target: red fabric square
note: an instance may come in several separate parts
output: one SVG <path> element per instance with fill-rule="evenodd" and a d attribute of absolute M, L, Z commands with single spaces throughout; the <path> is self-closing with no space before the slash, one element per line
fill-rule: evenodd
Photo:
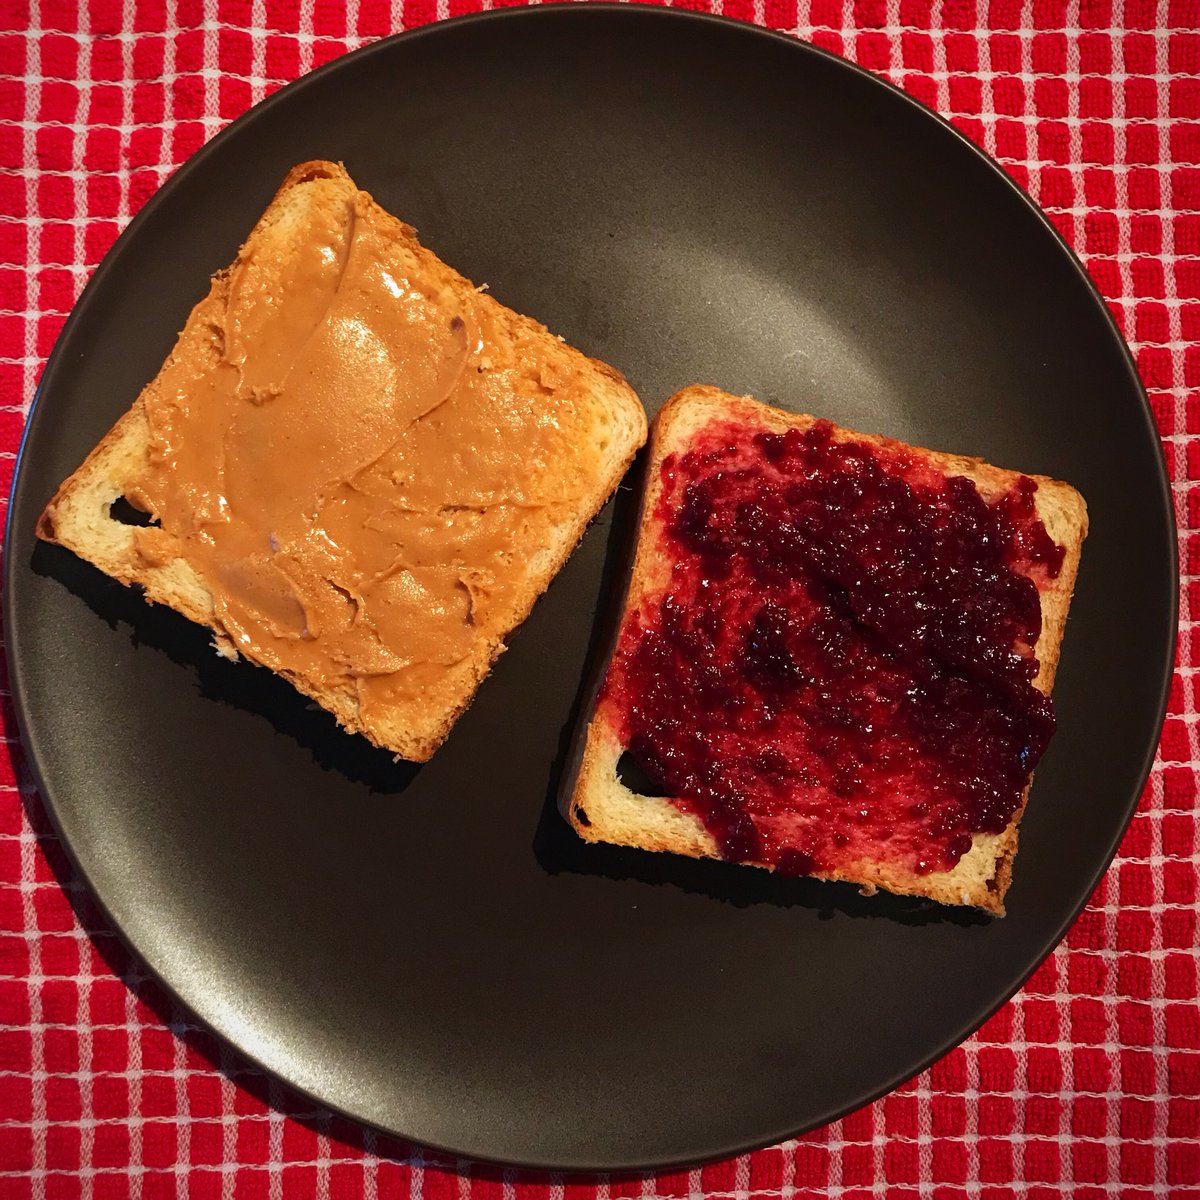
<path fill-rule="evenodd" d="M 1019 122 L 1001 120 L 996 122 L 994 127 L 996 151 L 997 155 L 1002 158 L 1023 158 L 1026 152 L 1027 134 L 1025 127 Z"/>
<path fill-rule="evenodd" d="M 1079 82 L 1078 101 L 1079 116 L 1083 119 L 1107 119 L 1112 117 L 1112 85 L 1109 79 L 1102 77 L 1085 77 Z"/>
<path fill-rule="evenodd" d="M 1023 50 L 1021 41 L 1017 37 L 998 33 L 990 38 L 990 54 L 992 71 L 1004 73 L 1015 73 L 1021 70 Z"/>
<path fill-rule="evenodd" d="M 1101 1182 L 1109 1177 L 1108 1166 L 1108 1149 L 1105 1145 L 1092 1141 L 1075 1141 L 1071 1146 L 1072 1177 L 1077 1182 Z"/>
<path fill-rule="evenodd" d="M 46 1132 L 45 1152 L 47 1169 L 51 1171 L 77 1171 L 82 1164 L 81 1157 L 81 1140 L 79 1127 L 66 1124 L 56 1124 L 49 1127 Z"/>
<path fill-rule="evenodd" d="M 917 1099 L 910 1095 L 893 1094 L 883 1102 L 884 1128 L 887 1135 L 891 1137 L 915 1138 L 919 1130 L 919 1117 Z"/>
<path fill-rule="evenodd" d="M 1200 1096 L 1200 1055 L 1182 1052 L 1171 1052 L 1166 1058 L 1166 1076 L 1172 1094 L 1179 1096 Z"/>
<path fill-rule="evenodd" d="M 1027 1140 L 1023 1146 L 1024 1178 L 1033 1182 L 1056 1182 L 1060 1177 L 1061 1172 L 1060 1161 L 1060 1148 L 1058 1142 Z"/>
<path fill-rule="evenodd" d="M 886 4 L 885 0 L 854 0 L 852 8 L 854 23 L 860 27 L 875 28 L 881 28 L 886 24 L 887 18 Z"/>
<path fill-rule="evenodd" d="M 914 1143 L 906 1141 L 889 1141 L 884 1147 L 883 1175 L 889 1184 L 917 1184 L 920 1179 L 920 1160 L 918 1148 Z"/>
<path fill-rule="evenodd" d="M 1061 1061 L 1055 1051 L 1045 1048 L 1031 1046 L 1027 1052 L 1026 1061 L 1027 1088 L 1032 1092 L 1056 1092 L 1061 1088 L 1062 1080 Z"/>
<path fill-rule="evenodd" d="M 961 1096 L 950 1094 L 936 1096 L 932 1104 L 931 1121 L 931 1132 L 935 1138 L 953 1138 L 962 1134 L 966 1127 L 966 1104 Z"/>
<path fill-rule="evenodd" d="M 794 29 L 797 23 L 797 5 L 796 0 L 766 0 L 764 8 L 764 19 L 768 27 L 775 29 Z"/>
<path fill-rule="evenodd" d="M 1012 1098 L 1006 1095 L 981 1095 L 978 1101 L 977 1131 L 982 1135 L 1008 1135 L 1014 1132 L 1016 1125 L 1016 1106 Z"/>
<path fill-rule="evenodd" d="M 1122 1099 L 1120 1105 L 1120 1136 L 1127 1140 L 1147 1140 L 1153 1135 L 1155 1120 L 1155 1107 L 1151 1102 L 1128 1097 Z"/>
<path fill-rule="evenodd" d="M 905 30 L 901 36 L 902 63 L 906 69 L 927 72 L 933 70 L 933 40 L 926 34 Z"/>
<path fill-rule="evenodd" d="M 292 80 L 299 72 L 299 44 L 295 39 L 285 38 L 274 38 L 267 42 L 265 61 L 265 71 L 269 77 L 285 80 Z"/>
<path fill-rule="evenodd" d="M 1113 129 L 1110 124 L 1093 121 L 1088 121 L 1081 126 L 1080 141 L 1081 156 L 1085 162 L 1096 163 L 1111 162 L 1114 155 L 1114 138 Z"/>
<path fill-rule="evenodd" d="M 390 4 L 387 0 L 360 0 L 356 32 L 362 38 L 377 38 L 392 33 Z"/>
<path fill-rule="evenodd" d="M 874 1133 L 874 1120 L 872 1108 L 862 1108 L 847 1115 L 842 1121 L 842 1137 L 847 1141 L 868 1142 L 872 1140 Z"/>
<path fill-rule="evenodd" d="M 1187 167 L 1174 169 L 1170 175 L 1171 203 L 1179 208 L 1193 210 L 1200 208 L 1200 168 Z"/>
<path fill-rule="evenodd" d="M 1143 1051 L 1124 1050 L 1120 1056 L 1121 1089 L 1130 1096 L 1146 1096 L 1155 1094 L 1155 1065 L 1153 1055 Z"/>
<path fill-rule="evenodd" d="M 58 79 L 72 81 L 78 79 L 79 63 L 79 41 L 75 38 L 53 33 L 45 33 L 38 40 L 38 64 L 41 74 L 47 79 Z"/>
<path fill-rule="evenodd" d="M 252 41 L 249 33 L 239 30 L 226 28 L 221 30 L 218 39 L 218 64 L 222 74 L 246 76 L 250 74 L 252 61 Z"/>
<path fill-rule="evenodd" d="M 202 1169 L 198 1170 L 193 1168 L 187 1175 L 187 1200 L 223 1200 L 222 1192 L 223 1176 L 221 1172 L 210 1169 Z M 302 1197 L 315 1196 L 315 1192 L 296 1192 L 295 1195 Z M 282 1176 L 286 1180 L 289 1174 L 283 1171 Z"/>
<path fill-rule="evenodd" d="M 129 1162 L 129 1127 L 121 1124 L 98 1125 L 93 1132 L 92 1156 L 96 1165 L 102 1167 L 121 1167 Z"/>
<path fill-rule="evenodd" d="M 1126 74 L 1141 74 L 1146 75 L 1154 73 L 1156 66 L 1157 49 L 1155 39 L 1147 34 L 1126 32 L 1121 40 Z M 1128 16 L 1128 0 L 1125 10 Z"/>
<path fill-rule="evenodd" d="M 932 1144 L 932 1162 L 933 1174 L 939 1181 L 947 1183 L 961 1183 L 967 1179 L 967 1164 L 966 1147 L 962 1142 L 938 1141 Z"/>
<path fill-rule="evenodd" d="M 1195 960 L 1188 954 L 1167 954 L 1164 963 L 1164 996 L 1174 999 L 1195 998 L 1200 992 L 1200 984 Z"/>
<path fill-rule="evenodd" d="M 1159 217 L 1155 215 L 1132 214 L 1130 219 L 1131 239 L 1131 249 L 1136 253 L 1158 254 L 1162 248 L 1162 223 Z"/>
<path fill-rule="evenodd" d="M 801 1143 L 796 1148 L 793 1158 L 794 1181 L 797 1186 L 823 1189 L 827 1186 L 829 1175 L 829 1151 L 826 1146 Z"/>
<path fill-rule="evenodd" d="M 950 78 L 949 85 L 950 109 L 956 113 L 980 113 L 982 106 L 982 94 L 980 81 L 975 78 Z"/>
<path fill-rule="evenodd" d="M 1191 909 L 1167 909 L 1161 916 L 1161 940 L 1165 948 L 1181 948 L 1195 946 L 1195 941 L 1197 920 L 1195 911 Z"/>
<path fill-rule="evenodd" d="M 1200 1147 L 1194 1140 L 1190 1143 L 1167 1144 L 1167 1180 L 1173 1185 L 1200 1184 Z"/>
<path fill-rule="evenodd" d="M 133 122 L 154 125 L 161 123 L 165 116 L 167 94 L 164 86 L 157 84 L 144 84 L 136 89 L 133 99 L 132 112 Z M 161 130 L 155 129 L 150 131 L 159 135 L 158 140 L 161 145 Z"/>
<path fill-rule="evenodd" d="M 750 1164 L 750 1186 L 752 1191 L 773 1190 L 780 1188 L 784 1180 L 784 1155 L 781 1149 L 768 1149 L 752 1157 Z M 589 1200 L 592 1193 L 590 1187 L 584 1189 Z M 685 1195 L 690 1189 L 690 1181 L 685 1186 Z M 685 1182 L 689 1178 L 685 1175 Z"/>
<path fill-rule="evenodd" d="M 1002 77 L 993 81 L 993 106 L 996 113 L 1003 115 L 1021 115 L 1025 109 L 1025 99 L 1024 84 L 1019 78 Z"/>
<path fill-rule="evenodd" d="M 242 1170 L 235 1177 L 233 1196 L 234 1200 L 269 1200 L 271 1181 L 265 1172 Z M 331 1195 L 345 1194 L 350 1196 L 351 1192 L 332 1192 L 332 1171 L 330 1171 Z M 361 1183 L 361 1179 L 355 1182 Z"/>
<path fill-rule="evenodd" d="M 1032 40 L 1031 51 L 1032 66 L 1035 73 L 1053 77 L 1065 74 L 1068 68 L 1067 63 L 1068 48 L 1066 34 L 1059 32 L 1036 34 Z M 1066 113 L 1045 113 L 1038 104 L 1037 109 L 1039 115 L 1060 116 Z M 1062 91 L 1065 98 L 1065 85 Z"/>
<path fill-rule="evenodd" d="M 947 69 L 951 72 L 972 72 L 977 70 L 979 65 L 978 42 L 975 36 L 955 33 L 949 33 L 943 39 Z"/>
<path fill-rule="evenodd" d="M 1123 89 L 1124 114 L 1127 120 L 1153 120 L 1157 114 L 1158 100 L 1157 89 L 1153 80 L 1135 77 L 1124 80 Z M 1132 142 L 1135 146 L 1149 137 L 1157 137 L 1157 129 L 1143 125 L 1131 124 L 1126 127 L 1127 144 Z M 1141 152 L 1135 149 L 1129 161 L 1153 161 L 1152 158 L 1143 157 Z"/>

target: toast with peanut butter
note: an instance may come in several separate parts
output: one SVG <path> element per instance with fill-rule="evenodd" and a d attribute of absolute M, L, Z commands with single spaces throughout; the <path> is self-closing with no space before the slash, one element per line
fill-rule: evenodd
<path fill-rule="evenodd" d="M 384 210 L 335 163 L 311 162 L 293 168 L 229 268 L 215 275 L 158 374 L 45 508 L 37 532 L 212 631 L 218 652 L 268 667 L 334 714 L 339 724 L 406 759 L 425 762 L 442 742 L 496 659 L 626 471 L 647 433 L 641 401 L 617 371 L 565 344 L 538 323 L 503 306 L 420 245 L 414 230 Z M 112 512 L 121 500 L 146 515 L 144 525 L 126 523 Z"/>
<path fill-rule="evenodd" d="M 559 799 L 563 814 L 582 839 L 738 863 L 1002 913 L 1034 767 L 1054 731 L 1051 691 L 1088 520 L 1083 498 L 1066 483 L 989 466 L 982 460 L 917 448 L 697 385 L 672 396 L 653 425 L 636 552 L 618 630 Z"/>

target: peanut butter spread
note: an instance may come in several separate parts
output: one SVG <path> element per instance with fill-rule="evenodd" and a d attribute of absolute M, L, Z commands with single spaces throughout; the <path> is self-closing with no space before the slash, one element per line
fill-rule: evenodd
<path fill-rule="evenodd" d="M 268 229 L 266 247 L 256 234 L 195 312 L 174 354 L 143 401 L 151 438 L 149 462 L 129 498 L 157 518 L 158 526 L 137 530 L 138 552 L 151 567 L 182 557 L 200 574 L 213 598 L 215 619 L 244 656 L 325 687 L 356 691 L 364 721 L 375 707 L 435 703 L 450 674 L 486 641 L 508 631 L 532 600 L 530 573 L 557 545 L 556 529 L 599 478 L 591 414 L 578 373 L 546 361 L 539 337 L 416 245 L 399 223 L 362 194 L 312 206 L 304 220 Z"/>

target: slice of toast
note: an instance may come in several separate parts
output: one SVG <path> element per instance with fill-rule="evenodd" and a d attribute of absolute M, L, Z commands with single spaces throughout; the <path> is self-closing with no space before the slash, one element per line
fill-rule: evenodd
<path fill-rule="evenodd" d="M 216 274 L 159 373 L 48 504 L 38 524 L 38 536 L 67 547 L 106 573 L 214 631 L 217 652 L 266 665 L 330 711 L 342 726 L 411 761 L 428 760 L 628 468 L 646 436 L 645 410 L 618 371 L 575 350 L 534 321 L 503 306 L 420 245 L 414 230 L 379 207 L 337 163 L 311 162 L 293 168 L 228 269 Z M 122 499 L 147 514 L 144 529 L 120 519 Z"/>
<path fill-rule="evenodd" d="M 728 858 L 756 866 L 783 869 L 778 828 L 791 828 L 802 851 L 805 826 L 771 826 L 775 852 L 745 857 L 729 853 L 728 831 L 706 823 L 703 806 L 664 791 L 663 766 L 654 778 L 624 757 L 646 717 L 631 715 L 621 690 L 647 629 L 661 628 L 664 595 L 684 596 L 688 552 L 675 535 L 687 494 L 678 480 L 681 460 L 700 444 L 731 455 L 728 470 L 735 473 L 744 463 L 731 448 L 762 432 L 812 431 L 819 422 L 704 386 L 692 386 L 674 395 L 658 415 L 652 429 L 638 540 L 619 628 L 588 722 L 576 745 L 575 771 L 564 781 L 559 809 L 582 839 L 697 857 Z M 998 502 L 1023 480 L 1035 483 L 1032 510 L 1062 554 L 1056 576 L 1029 562 L 1018 570 L 1036 581 L 1041 621 L 1035 647 L 1036 669 L 1025 656 L 1023 684 L 1050 696 L 1088 519 L 1081 495 L 1064 483 L 995 468 L 980 460 L 911 447 L 824 424 L 833 446 L 852 443 L 902 464 L 904 471 L 938 487 L 954 476 L 971 481 L 984 503 Z M 877 853 L 859 848 L 847 859 L 823 863 L 790 854 L 786 872 L 855 883 L 868 892 L 880 889 L 1003 914 L 1021 817 L 1029 792 L 1032 771 L 1019 775 L 1011 797 L 1015 808 L 1003 828 L 960 839 L 954 866 L 934 866 L 888 852 L 886 831 Z M 750 708 L 743 706 L 709 715 L 704 752 L 709 771 L 732 769 L 726 742 L 736 750 L 739 723 Z M 672 690 L 687 687 L 684 671 L 676 671 L 657 693 L 669 704 Z M 854 784 L 829 812 L 844 813 L 861 801 Z M 717 629 L 708 651 L 719 666 L 723 633 Z M 725 621 L 733 611 L 719 596 L 710 606 Z M 1037 602 L 1029 598 L 1029 622 L 1036 623 Z M 699 622 L 685 616 L 681 628 L 695 629 Z M 764 840 L 767 826 L 750 814 Z M 719 572 L 707 587 L 723 587 Z M 1029 587 L 1020 579 L 1014 586 L 1029 595 Z M 777 715 L 767 727 L 783 728 Z M 749 613 L 761 601 L 751 595 Z M 1034 707 L 1047 703 L 1030 694 Z M 639 794 L 630 784 L 658 795 Z"/>

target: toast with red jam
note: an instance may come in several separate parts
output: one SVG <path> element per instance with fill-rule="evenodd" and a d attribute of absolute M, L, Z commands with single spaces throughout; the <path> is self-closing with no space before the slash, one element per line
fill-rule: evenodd
<path fill-rule="evenodd" d="M 654 422 L 636 553 L 616 640 L 559 807 L 581 838 L 737 863 L 1002 913 L 1033 772 L 1055 729 L 1051 692 L 1087 524 L 1084 499 L 1068 484 L 852 431 L 700 385 L 673 395 Z"/>

